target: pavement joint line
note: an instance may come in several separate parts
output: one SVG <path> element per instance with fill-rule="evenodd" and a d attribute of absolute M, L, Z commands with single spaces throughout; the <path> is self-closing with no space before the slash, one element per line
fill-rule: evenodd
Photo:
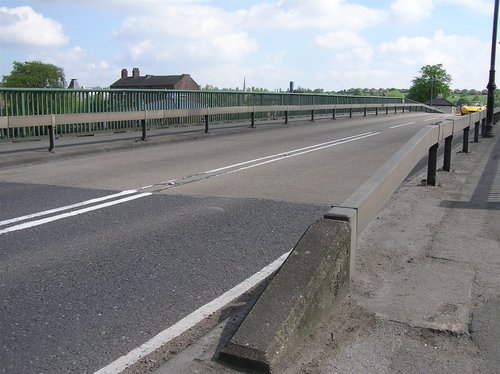
<path fill-rule="evenodd" d="M 148 341 L 111 363 L 95 372 L 94 374 L 109 374 L 120 373 L 146 356 L 152 353 L 163 346 L 190 329 L 203 320 L 232 302 L 258 284 L 279 269 L 286 259 L 292 250 L 290 250 L 282 255 L 274 261 L 263 268 L 250 277 L 224 293 L 215 299 L 199 308 L 173 325 L 164 330 Z"/>
<path fill-rule="evenodd" d="M 352 136 L 301 148 L 263 157 L 234 164 L 198 173 L 184 177 L 173 179 L 160 183 L 148 186 L 138 188 L 138 190 L 152 189 L 158 186 L 158 188 L 151 191 L 156 192 L 160 192 L 165 190 L 208 179 L 223 176 L 261 166 L 274 162 L 329 148 L 376 135 L 380 134 L 380 132 L 369 132 Z"/>

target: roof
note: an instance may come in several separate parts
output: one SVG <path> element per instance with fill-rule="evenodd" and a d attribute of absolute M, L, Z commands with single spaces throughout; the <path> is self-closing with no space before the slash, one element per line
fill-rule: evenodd
<path fill-rule="evenodd" d="M 423 104 L 429 105 L 436 106 L 444 106 L 442 107 L 451 106 L 456 106 L 456 105 L 445 99 L 441 97 L 437 97 L 433 99 L 432 98 L 432 104 L 430 99 Z"/>
<path fill-rule="evenodd" d="M 156 75 L 145 75 L 147 76 L 131 77 L 122 78 L 117 81 L 111 85 L 115 88 L 121 88 L 148 87 L 160 87 L 158 88 L 172 87 L 173 89 L 174 84 L 180 81 L 183 76 L 181 75 L 155 76 Z"/>

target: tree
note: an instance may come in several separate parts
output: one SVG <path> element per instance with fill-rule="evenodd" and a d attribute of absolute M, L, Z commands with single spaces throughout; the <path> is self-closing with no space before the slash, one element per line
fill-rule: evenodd
<path fill-rule="evenodd" d="M 66 84 L 65 77 L 63 69 L 51 64 L 46 64 L 39 61 L 32 61 L 23 63 L 15 61 L 13 64 L 13 69 L 9 75 L 3 77 L 2 84 L 5 87 L 36 88 L 64 88 Z"/>
<path fill-rule="evenodd" d="M 404 98 L 406 96 L 399 90 L 395 89 L 391 89 L 391 90 L 386 91 L 385 96 L 390 97 Z"/>
<path fill-rule="evenodd" d="M 420 69 L 421 76 L 414 78 L 412 82 L 413 84 L 409 90 L 408 98 L 418 102 L 425 102 L 430 100 L 432 91 L 432 99 L 436 98 L 439 94 L 445 98 L 449 97 L 451 93 L 450 85 L 452 81 L 451 77 L 445 70 L 441 64 L 436 65 L 426 65 Z"/>

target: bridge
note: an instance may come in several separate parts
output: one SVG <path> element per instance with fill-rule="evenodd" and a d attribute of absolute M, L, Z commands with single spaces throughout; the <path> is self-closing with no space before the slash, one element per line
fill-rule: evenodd
<path fill-rule="evenodd" d="M 227 316 L 233 305 L 278 268 L 309 226 L 321 219 L 346 222 L 350 229 L 348 270 L 353 274 L 358 236 L 408 175 L 426 169 L 425 185 L 439 184 L 439 146 L 444 149 L 442 169 L 452 170 L 453 150 L 469 153 L 470 140 L 478 142 L 483 113 L 454 118 L 415 103 L 374 98 L 372 102 L 325 102 L 327 98 L 238 94 L 235 105 L 223 100 L 217 105 L 199 104 L 204 93 L 178 94 L 176 105 L 185 97 L 185 108 L 156 108 L 147 106 L 162 100 L 127 99 L 123 102 L 143 103 L 141 110 L 119 107 L 118 101 L 104 110 L 78 105 L 82 112 L 34 104 L 37 92 L 5 92 L 0 126 L 6 139 L 39 138 L 48 139 L 48 147 L 39 142 L 2 144 L 0 168 L 0 245 L 2 284 L 2 365 L 9 372 L 119 372 L 133 365 L 154 365 L 156 348 L 178 346 L 201 335 Z M 11 104 L 14 97 L 32 105 L 13 113 Z M 78 129 L 94 137 L 71 138 Z M 119 134 L 109 133 L 118 129 L 139 131 Z M 82 101 L 98 96 L 80 93 Z M 76 103 L 66 98 L 60 102 Z"/>

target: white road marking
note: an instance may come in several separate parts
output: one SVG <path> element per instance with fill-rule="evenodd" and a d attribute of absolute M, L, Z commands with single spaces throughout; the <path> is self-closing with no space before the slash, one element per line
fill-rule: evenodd
<path fill-rule="evenodd" d="M 139 192 L 136 190 L 127 190 L 122 192 L 98 198 L 88 200 L 78 203 L 57 208 L 39 212 L 27 215 L 6 220 L 0 222 L 0 226 L 4 226 L 10 224 L 34 218 L 55 213 L 62 211 L 80 207 L 83 206 L 88 205 L 126 195 L 127 195 Z"/>
<path fill-rule="evenodd" d="M 114 194 L 77 203 L 70 205 L 39 212 L 10 219 L 0 221 L 0 226 L 4 226 L 18 222 L 25 221 L 35 218 L 60 212 L 66 210 L 77 208 L 126 195 L 137 194 L 130 197 L 74 211 L 23 223 L 0 230 L 0 235 L 10 232 L 22 230 L 91 211 L 104 208 L 151 195 L 151 192 L 136 194 L 141 191 L 154 187 L 156 185 L 148 185 L 137 189 L 124 191 Z M 274 162 L 343 144 L 380 134 L 380 132 L 369 132 L 316 144 L 263 157 L 198 173 L 193 176 L 215 174 L 210 177 L 217 177 L 242 171 Z M 186 177 L 170 180 L 161 184 L 167 184 L 172 188 L 181 186 L 176 182 L 188 178 Z"/>
<path fill-rule="evenodd" d="M 305 150 L 319 147 L 325 145 L 335 143 L 340 143 L 340 142 L 344 143 L 351 139 L 356 138 L 353 140 L 356 140 L 367 135 L 373 134 L 373 132 L 365 133 L 348 137 L 317 144 L 310 146 L 297 149 L 293 150 L 285 151 L 278 154 L 275 154 L 264 157 L 235 164 L 207 171 L 200 173 L 201 174 L 207 174 L 214 173 L 225 170 L 265 160 L 272 158 L 282 157 L 282 156 L 298 152 Z"/>
<path fill-rule="evenodd" d="M 274 162 L 301 155 L 332 147 L 338 145 L 343 144 L 354 141 L 369 137 L 380 134 L 380 132 L 374 132 L 376 133 L 371 133 L 351 139 L 330 144 L 300 152 L 291 154 L 291 155 L 287 154 L 280 157 L 265 161 L 255 164 L 228 171 L 217 176 L 229 174 L 245 170 Z"/>
<path fill-rule="evenodd" d="M 128 367 L 132 365 L 145 356 L 153 352 L 188 330 L 207 317 L 230 303 L 249 290 L 274 272 L 282 265 L 291 251 L 282 255 L 276 260 L 259 271 L 241 283 L 237 285 L 217 298 L 201 307 L 154 337 L 137 348 L 101 369 L 93 374 L 103 374 L 120 373 Z"/>
<path fill-rule="evenodd" d="M 57 215 L 33 221 L 27 222 L 6 228 L 0 231 L 0 235 L 11 232 L 25 229 L 37 226 L 65 218 L 74 216 L 96 210 L 126 202 L 148 196 L 153 193 L 145 192 L 144 193 L 133 195 L 122 199 L 116 200 L 101 204 L 78 210 Z"/>
<path fill-rule="evenodd" d="M 415 122 L 412 122 L 408 123 L 398 125 L 392 126 L 391 125 L 390 129 L 394 129 L 397 128 L 411 125 L 417 123 Z"/>

